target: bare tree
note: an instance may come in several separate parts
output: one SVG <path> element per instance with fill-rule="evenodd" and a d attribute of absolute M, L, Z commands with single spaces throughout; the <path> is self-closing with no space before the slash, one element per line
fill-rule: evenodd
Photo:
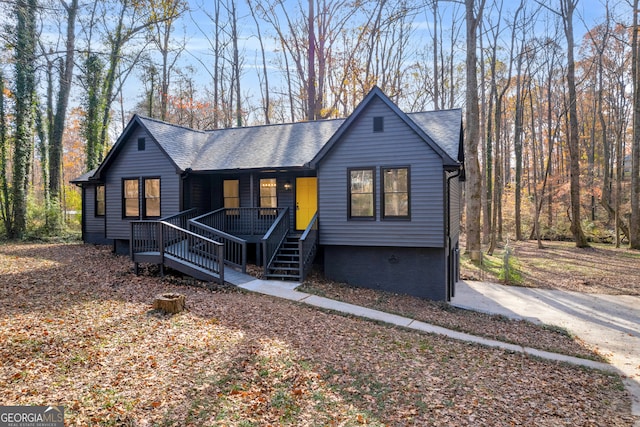
<path fill-rule="evenodd" d="M 161 120 L 166 120 L 168 99 L 170 90 L 171 76 L 177 61 L 186 44 L 183 42 L 174 47 L 172 37 L 175 23 L 183 14 L 187 9 L 186 3 L 182 0 L 146 0 L 147 4 L 145 5 L 150 11 L 149 19 L 152 23 L 148 28 L 150 36 L 161 57 L 160 72 L 160 116 Z"/>
<path fill-rule="evenodd" d="M 477 33 L 479 22 L 482 18 L 482 12 L 484 8 L 485 0 L 480 0 L 476 10 L 476 2 L 472 0 L 465 0 L 466 20 L 466 36 L 467 50 L 466 55 L 467 77 L 467 107 L 465 117 L 466 124 L 465 155 L 466 183 L 465 189 L 466 201 L 466 214 L 467 250 L 473 260 L 479 260 L 481 256 L 480 220 L 481 212 L 481 183 L 480 168 L 478 156 L 479 128 L 479 108 L 477 74 Z"/>
<path fill-rule="evenodd" d="M 49 167 L 49 186 L 50 196 L 52 200 L 57 202 L 61 210 L 62 170 L 63 138 L 68 104 L 72 85 L 73 72 L 75 63 L 75 26 L 78 9 L 78 0 L 73 0 L 68 4 L 63 0 L 59 0 L 67 15 L 66 20 L 67 27 L 64 59 L 60 60 L 61 64 L 61 68 L 56 105 L 55 114 L 53 118 L 51 138 L 49 142 L 49 151 L 48 155 Z M 52 225 L 56 230 L 62 228 L 62 215 L 59 215 Z"/>
<path fill-rule="evenodd" d="M 571 231 L 573 235 L 576 247 L 583 248 L 589 246 L 581 226 L 580 197 L 580 155 L 579 130 L 577 112 L 577 102 L 575 72 L 574 47 L 573 18 L 574 13 L 578 0 L 561 0 L 560 5 L 561 13 L 565 34 L 567 41 L 567 70 L 566 81 L 568 90 L 569 114 L 569 139 L 568 143 L 570 160 L 570 192 L 571 214 Z"/>
<path fill-rule="evenodd" d="M 262 64 L 262 77 L 258 72 L 258 76 L 260 84 L 262 97 L 262 106 L 265 124 L 270 124 L 271 120 L 271 105 L 270 96 L 269 79 L 267 70 L 266 51 L 258 18 L 254 7 L 250 0 L 246 0 L 251 12 L 251 15 L 256 26 L 257 37 L 260 45 L 260 49 Z"/>
<path fill-rule="evenodd" d="M 640 249 L 640 44 L 638 40 L 638 0 L 633 0 L 633 7 L 632 46 L 632 58 L 633 94 L 633 131 L 631 165 L 631 213 L 629 227 L 629 246 L 634 249 Z"/>

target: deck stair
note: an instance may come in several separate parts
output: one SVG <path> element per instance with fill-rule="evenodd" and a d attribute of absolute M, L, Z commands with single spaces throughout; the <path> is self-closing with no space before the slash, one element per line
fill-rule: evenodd
<path fill-rule="evenodd" d="M 198 216 L 194 208 L 157 220 L 131 221 L 130 252 L 137 275 L 139 263 L 151 263 L 172 268 L 202 280 L 224 282 L 225 274 L 245 273 L 247 261 L 247 239 L 259 240 L 265 279 L 302 281 L 309 270 L 317 250 L 317 213 L 302 234 L 296 234 L 290 230 L 289 221 L 290 216 L 287 208 L 274 209 L 271 216 L 267 218 L 262 214 L 265 209 L 232 208 L 234 209 L 222 209 Z M 225 270 L 225 265 L 231 268 Z"/>
<path fill-rule="evenodd" d="M 301 280 L 300 251 L 299 243 L 300 235 L 298 234 L 289 233 L 286 237 L 272 262 L 267 268 L 265 274 L 267 279 L 284 280 L 292 280 L 297 281 Z"/>

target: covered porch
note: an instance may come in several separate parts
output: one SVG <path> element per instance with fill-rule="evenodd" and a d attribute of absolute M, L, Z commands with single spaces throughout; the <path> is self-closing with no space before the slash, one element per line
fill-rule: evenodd
<path fill-rule="evenodd" d="M 313 216 L 306 228 L 299 234 L 292 230 L 289 208 L 223 208 L 200 215 L 197 209 L 193 208 L 155 221 L 131 221 L 130 253 L 137 275 L 139 263 L 151 263 L 160 265 L 163 273 L 164 265 L 202 280 L 224 282 L 225 275 L 237 271 L 245 273 L 248 260 L 247 246 L 251 241 L 256 247 L 256 256 L 263 268 L 265 278 L 302 281 L 312 265 L 317 249 L 318 236 L 317 227 L 317 213 Z"/>

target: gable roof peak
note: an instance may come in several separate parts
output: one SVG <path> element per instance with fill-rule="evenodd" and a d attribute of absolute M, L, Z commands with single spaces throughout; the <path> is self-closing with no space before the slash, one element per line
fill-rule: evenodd
<path fill-rule="evenodd" d="M 314 157 L 308 164 L 314 167 L 319 163 L 356 120 L 370 104 L 375 99 L 379 99 L 396 115 L 403 121 L 442 158 L 445 165 L 451 166 L 460 164 L 456 157 L 451 155 L 452 151 L 445 149 L 436 142 L 431 135 L 427 133 L 421 124 L 417 123 L 414 118 L 418 113 L 405 113 L 375 84 L 365 97 L 356 107 L 343 123 L 338 130 Z M 420 114 L 432 114 L 436 112 L 424 112 Z M 460 132 L 459 125 L 456 130 Z"/>
<path fill-rule="evenodd" d="M 186 126 L 173 123 L 154 118 L 149 117 L 141 115 L 136 113 L 131 120 L 136 120 L 144 124 L 146 122 L 150 122 L 161 125 L 169 126 L 175 128 L 193 132 L 205 133 L 206 131 L 191 128 Z"/>

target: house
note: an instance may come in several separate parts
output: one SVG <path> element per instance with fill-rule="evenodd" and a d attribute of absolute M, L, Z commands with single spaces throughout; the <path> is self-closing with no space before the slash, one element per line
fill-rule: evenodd
<path fill-rule="evenodd" d="M 115 252 L 131 254 L 134 263 L 151 262 L 166 265 L 203 279 L 214 280 L 244 268 L 251 258 L 264 267 L 267 278 L 302 280 L 317 253 L 322 260 L 326 277 L 350 284 L 440 300 L 450 300 L 458 277 L 461 182 L 464 178 L 461 109 L 405 114 L 376 86 L 346 119 L 199 131 L 135 115 L 100 166 L 72 182 L 82 187 L 83 213 L 83 238 L 87 243 L 112 244 Z"/>

